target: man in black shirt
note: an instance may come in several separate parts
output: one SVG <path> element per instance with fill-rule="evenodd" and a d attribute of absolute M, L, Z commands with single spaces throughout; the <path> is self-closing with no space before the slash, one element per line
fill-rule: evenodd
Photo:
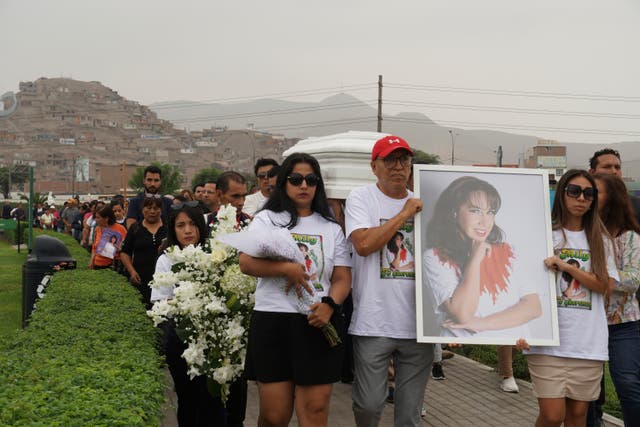
<path fill-rule="evenodd" d="M 171 199 L 158 193 L 161 185 L 161 171 L 159 167 L 151 165 L 145 168 L 143 178 L 143 185 L 146 191 L 140 193 L 135 197 L 130 199 L 127 211 L 126 220 L 125 224 L 128 229 L 133 222 L 141 222 L 143 218 L 142 215 L 142 208 L 144 197 L 153 197 L 162 199 L 162 217 L 163 223 L 167 223 L 168 214 L 172 203 Z"/>

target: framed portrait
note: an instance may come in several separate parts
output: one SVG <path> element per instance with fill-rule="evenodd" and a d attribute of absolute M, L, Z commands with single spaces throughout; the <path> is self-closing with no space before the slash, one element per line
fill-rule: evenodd
<path fill-rule="evenodd" d="M 414 165 L 415 196 L 423 201 L 423 210 L 415 218 L 415 232 L 417 336 L 419 342 L 511 345 L 523 337 L 532 345 L 559 345 L 555 275 L 544 267 L 543 259 L 553 255 L 553 245 L 551 229 L 548 172 L 539 169 L 495 168 L 431 165 Z"/>

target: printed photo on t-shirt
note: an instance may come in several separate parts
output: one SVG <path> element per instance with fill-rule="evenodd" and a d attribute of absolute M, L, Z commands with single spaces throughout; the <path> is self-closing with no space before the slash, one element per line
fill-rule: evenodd
<path fill-rule="evenodd" d="M 323 286 L 321 282 L 324 264 L 324 253 L 322 235 L 312 235 L 292 233 L 292 237 L 297 244 L 304 257 L 304 262 L 306 273 L 310 276 L 310 280 L 314 288 L 319 291 L 323 291 Z"/>
<path fill-rule="evenodd" d="M 571 308 L 591 310 L 592 306 L 592 291 L 585 287 L 568 273 L 564 272 L 558 272 L 557 277 L 557 297 L 558 307 L 563 308 Z M 590 253 L 588 250 L 580 249 L 562 248 L 558 255 L 562 260 L 584 271 L 590 271 Z"/>
<path fill-rule="evenodd" d="M 382 249 L 380 254 L 381 266 L 380 277 L 383 279 L 415 279 L 414 236 L 414 228 L 413 219 L 404 223 Z M 381 226 L 388 221 L 387 219 L 380 219 Z"/>
<path fill-rule="evenodd" d="M 107 258 L 114 259 L 117 251 L 120 245 L 122 237 L 121 234 L 114 230 L 110 229 L 103 229 L 100 239 L 96 247 L 96 253 Z"/>

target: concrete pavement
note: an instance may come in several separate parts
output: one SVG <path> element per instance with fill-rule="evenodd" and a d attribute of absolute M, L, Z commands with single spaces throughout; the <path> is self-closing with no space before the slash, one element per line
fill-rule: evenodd
<path fill-rule="evenodd" d="M 457 355 L 443 363 L 447 379 L 442 381 L 430 379 L 427 385 L 425 396 L 427 414 L 423 419 L 423 426 L 469 426 L 478 427 L 501 426 L 533 426 L 538 412 L 537 401 L 533 395 L 530 383 L 521 380 L 517 380 L 521 392 L 515 394 L 502 392 L 499 388 L 498 377 L 493 369 L 472 360 Z M 351 406 L 351 385 L 338 383 L 334 385 L 328 426 L 334 427 L 355 427 Z M 258 407 L 258 396 L 256 383 L 250 383 L 245 427 L 257 425 Z M 386 404 L 380 426 L 393 426 L 393 405 Z M 175 416 L 169 407 L 169 413 L 162 427 L 176 427 Z M 624 426 L 621 420 L 605 415 L 605 426 Z M 298 426 L 295 414 L 290 426 Z"/>

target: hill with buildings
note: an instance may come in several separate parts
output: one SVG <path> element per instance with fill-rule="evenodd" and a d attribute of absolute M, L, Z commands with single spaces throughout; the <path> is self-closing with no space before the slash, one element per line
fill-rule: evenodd
<path fill-rule="evenodd" d="M 348 94 L 338 94 L 315 103 L 265 99 L 248 102 L 217 104 L 183 101 L 167 102 L 144 106 L 95 81 L 86 82 L 63 78 L 43 78 L 31 82 L 21 82 L 17 93 L 5 93 L 0 98 L 0 165 L 33 165 L 36 172 L 36 191 L 60 193 L 122 194 L 124 186 L 137 166 L 144 166 L 154 161 L 176 164 L 183 172 L 185 188 L 198 170 L 210 166 L 250 173 L 257 157 L 278 157 L 301 137 L 320 136 L 352 130 L 375 131 L 377 110 L 366 103 Z M 478 129 L 461 129 L 440 126 L 422 113 L 407 112 L 383 117 L 383 131 L 403 136 L 417 148 L 440 156 L 443 163 L 451 164 L 452 138 L 455 143 L 455 165 L 495 164 L 498 147 L 502 147 L 504 164 L 528 164 L 537 145 L 558 145 L 533 136 Z M 640 176 L 640 145 L 635 140 L 610 145 L 622 153 L 625 175 L 637 180 Z M 587 144 L 569 144 L 566 150 L 566 166 L 585 168 L 590 155 L 602 146 Z"/>
<path fill-rule="evenodd" d="M 255 158 L 263 156 L 277 157 L 295 142 L 278 135 L 250 130 L 232 130 L 225 126 L 217 126 L 190 132 L 175 127 L 170 121 L 159 118 L 155 112 L 135 101 L 126 99 L 117 92 L 95 81 L 86 82 L 63 78 L 43 78 L 31 82 L 21 82 L 17 94 L 3 94 L 0 104 L 0 165 L 30 165 L 35 167 L 36 192 L 114 194 L 123 192 L 123 187 L 137 166 L 144 166 L 153 161 L 169 163 L 179 166 L 184 176 L 184 185 L 188 186 L 193 175 L 203 168 L 214 165 L 223 169 L 232 168 L 241 172 L 251 173 Z"/>

